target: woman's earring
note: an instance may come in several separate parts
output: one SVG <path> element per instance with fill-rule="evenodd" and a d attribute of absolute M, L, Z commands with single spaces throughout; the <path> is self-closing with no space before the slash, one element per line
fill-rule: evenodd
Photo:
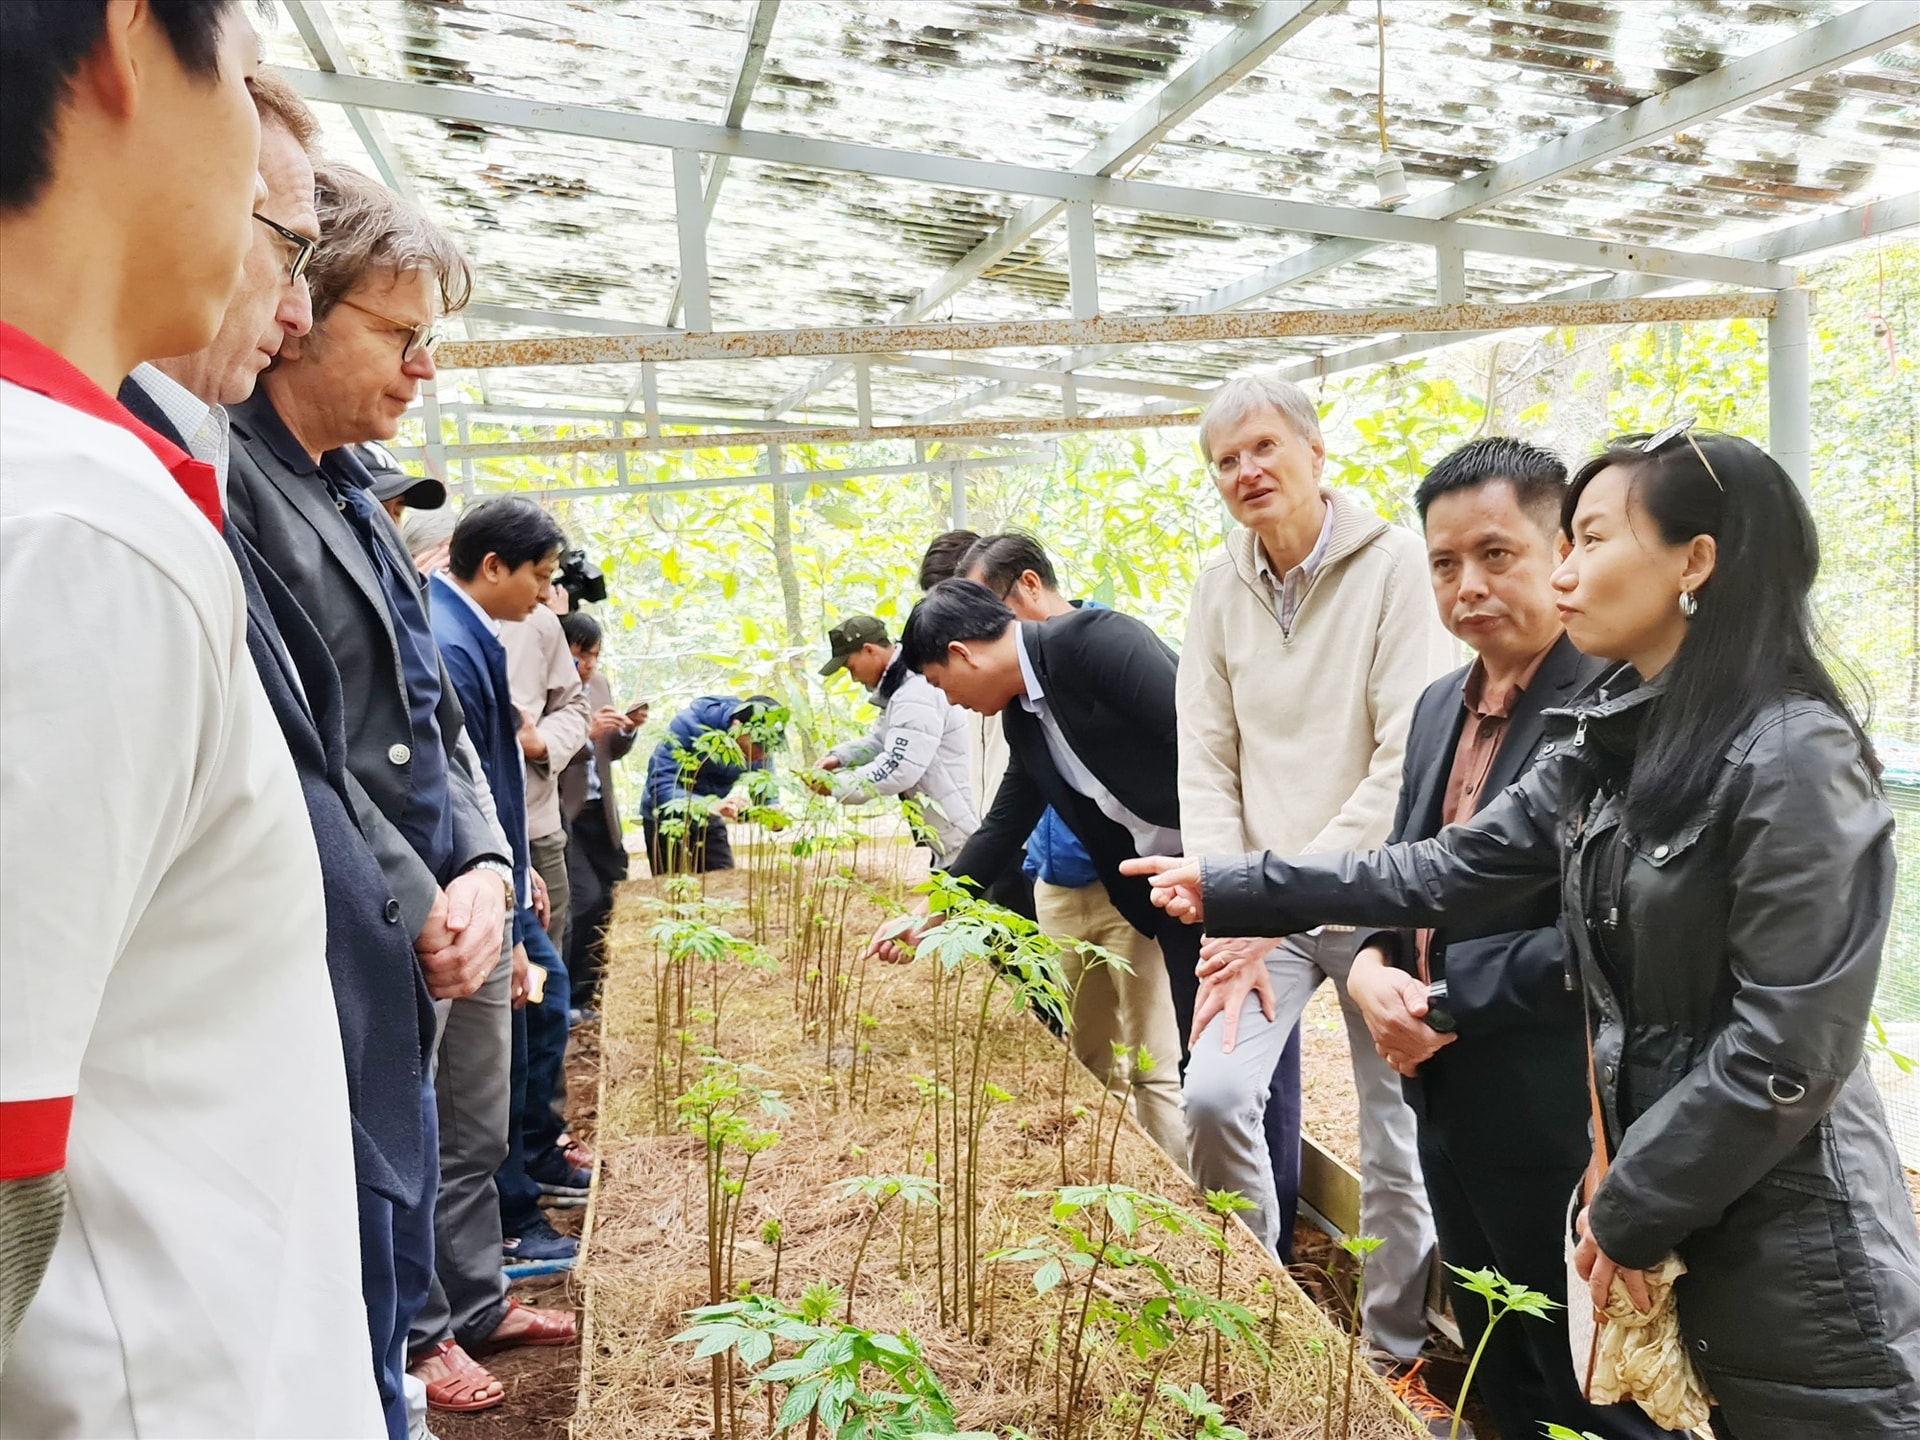
<path fill-rule="evenodd" d="M 1699 606 L 1698 601 L 1693 592 L 1683 590 L 1678 597 L 1679 608 L 1684 618 L 1691 619 L 1697 614 Z"/>

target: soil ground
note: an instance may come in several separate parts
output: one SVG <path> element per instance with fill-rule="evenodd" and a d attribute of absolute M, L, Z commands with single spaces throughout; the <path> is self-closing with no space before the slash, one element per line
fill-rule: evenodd
<path fill-rule="evenodd" d="M 577 1399 L 581 1351 L 577 1345 L 557 1349 L 528 1347 L 492 1355 L 482 1361 L 506 1389 L 505 1405 L 471 1415 L 432 1414 L 428 1426 L 440 1440 L 567 1440 Z M 567 1061 L 567 1111 L 571 1134 L 591 1145 L 594 1139 L 601 1050 L 598 1024 L 578 1026 L 570 1037 Z M 525 1304 L 543 1308 L 578 1309 L 580 1288 L 570 1275 L 542 1276 L 514 1284 L 511 1293 Z M 585 1209 L 547 1210 L 549 1221 L 563 1233 L 578 1234 L 585 1217 Z"/>

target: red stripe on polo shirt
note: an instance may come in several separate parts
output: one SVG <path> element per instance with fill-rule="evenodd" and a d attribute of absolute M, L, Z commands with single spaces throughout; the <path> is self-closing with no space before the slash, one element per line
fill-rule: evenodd
<path fill-rule="evenodd" d="M 35 1178 L 64 1170 L 73 1101 L 71 1096 L 19 1102 L 0 1102 L 0 1182 Z"/>
<path fill-rule="evenodd" d="M 11 324 L 0 322 L 0 379 L 128 431 L 149 448 L 191 502 L 219 529 L 223 523 L 217 474 L 211 465 L 195 459 L 146 425 L 59 354 Z"/>

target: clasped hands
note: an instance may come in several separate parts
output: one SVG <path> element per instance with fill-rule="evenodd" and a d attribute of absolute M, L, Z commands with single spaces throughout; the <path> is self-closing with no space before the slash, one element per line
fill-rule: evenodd
<path fill-rule="evenodd" d="M 459 999 L 473 994 L 481 987 L 499 959 L 507 915 L 505 889 L 497 872 L 474 869 L 452 879 L 444 889 L 437 890 L 425 923 L 414 946 L 429 993 L 435 999 Z"/>

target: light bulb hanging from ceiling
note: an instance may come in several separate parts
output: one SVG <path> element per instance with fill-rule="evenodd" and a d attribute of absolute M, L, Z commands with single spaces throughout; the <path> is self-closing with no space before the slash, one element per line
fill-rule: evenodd
<path fill-rule="evenodd" d="M 1386 56 L 1384 26 L 1384 0 L 1376 0 L 1378 71 L 1376 114 L 1381 153 L 1373 172 L 1380 205 L 1385 208 L 1395 208 L 1409 197 L 1404 168 L 1400 159 L 1391 152 L 1387 136 L 1385 116 L 1385 82 Z"/>

